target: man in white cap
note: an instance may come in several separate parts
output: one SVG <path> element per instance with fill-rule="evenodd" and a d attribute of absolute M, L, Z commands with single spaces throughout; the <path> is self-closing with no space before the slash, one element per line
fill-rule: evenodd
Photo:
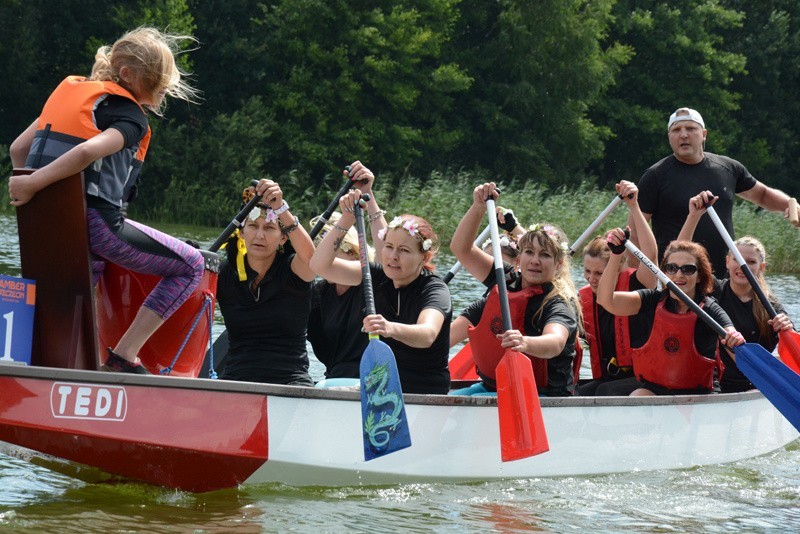
<path fill-rule="evenodd" d="M 768 187 L 754 178 L 741 163 L 731 158 L 704 151 L 707 132 L 703 118 L 697 110 L 683 107 L 671 114 L 668 121 L 668 138 L 673 154 L 664 158 L 645 171 L 639 183 L 639 205 L 647 220 L 651 220 L 659 251 L 663 252 L 669 242 L 677 238 L 689 212 L 689 199 L 706 190 L 719 197 L 713 206 L 731 235 L 733 235 L 732 213 L 735 194 L 770 211 L 782 211 L 788 216 L 789 197 L 779 190 Z M 716 276 L 720 278 L 726 277 L 725 258 L 727 248 L 709 217 L 703 217 L 695 230 L 694 241 L 701 243 L 708 251 Z"/>

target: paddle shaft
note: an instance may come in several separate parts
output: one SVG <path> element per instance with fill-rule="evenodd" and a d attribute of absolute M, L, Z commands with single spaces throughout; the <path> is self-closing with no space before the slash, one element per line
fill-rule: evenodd
<path fill-rule="evenodd" d="M 443 278 L 443 280 L 447 285 L 454 277 L 463 267 L 463 266 L 458 260 Z M 490 232 L 490 228 L 488 224 L 475 240 L 474 243 L 477 247 L 489 236 Z"/>
<path fill-rule="evenodd" d="M 253 196 L 227 226 L 215 241 L 211 245 L 208 250 L 215 253 L 229 237 L 234 230 L 241 227 L 245 218 L 261 199 L 257 194 Z M 252 180 L 250 185 L 256 188 L 258 181 L 256 180 Z"/>
<path fill-rule="evenodd" d="M 706 206 L 707 213 L 712 220 L 718 231 L 736 260 L 742 271 L 770 317 L 773 318 L 778 314 L 769 301 L 763 290 L 758 283 L 754 275 L 745 261 L 727 230 L 716 212 L 712 206 Z"/>
<path fill-rule="evenodd" d="M 486 200 L 487 213 L 489 220 L 489 224 L 494 262 L 494 270 L 499 294 L 503 327 L 504 332 L 512 329 L 510 309 L 508 299 L 507 287 L 505 281 L 505 271 L 502 258 L 498 226 L 496 215 L 495 204 L 494 199 L 490 198 Z"/>
<path fill-rule="evenodd" d="M 596 230 L 614 209 L 621 203 L 623 199 L 620 195 L 616 195 L 608 205 L 570 247 L 568 253 L 571 257 L 586 240 L 589 236 L 593 234 Z"/>
<path fill-rule="evenodd" d="M 625 240 L 625 247 L 643 264 L 675 295 L 697 314 L 699 318 L 705 322 L 710 327 L 722 338 L 727 337 L 727 331 L 687 295 L 679 288 L 643 253 L 629 240 Z"/>
<path fill-rule="evenodd" d="M 323 213 L 320 216 L 315 225 L 308 234 L 312 240 L 317 236 L 327 222 L 329 218 L 336 208 L 340 199 L 350 190 L 353 185 L 353 181 L 348 178 L 347 182 L 342 187 Z M 349 170 L 348 166 L 347 170 Z"/>
<path fill-rule="evenodd" d="M 359 246 L 359 255 L 362 272 L 362 282 L 365 305 L 367 315 L 373 315 L 376 313 L 374 296 L 371 275 L 367 253 L 367 243 L 363 209 L 359 201 L 354 206 L 354 210 Z M 361 199 L 365 201 L 369 200 L 369 195 L 362 195 Z M 374 334 L 370 334 L 371 339 Z"/>

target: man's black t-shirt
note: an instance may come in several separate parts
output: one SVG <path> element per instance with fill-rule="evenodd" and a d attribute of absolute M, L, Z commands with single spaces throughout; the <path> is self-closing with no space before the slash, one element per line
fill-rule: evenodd
<path fill-rule="evenodd" d="M 638 199 L 641 211 L 652 215 L 653 230 L 661 258 L 667 245 L 678 236 L 689 213 L 689 200 L 700 192 L 708 190 L 720 198 L 714 203 L 714 208 L 729 233 L 733 236 L 732 212 L 735 195 L 753 188 L 758 182 L 741 163 L 730 158 L 706 152 L 703 161 L 694 165 L 682 163 L 672 154 L 652 166 L 644 173 L 638 185 L 639 189 Z M 699 222 L 693 240 L 703 245 L 708 252 L 717 277 L 722 278 L 726 276 L 725 259 L 727 248 L 709 217 L 702 217 Z"/>

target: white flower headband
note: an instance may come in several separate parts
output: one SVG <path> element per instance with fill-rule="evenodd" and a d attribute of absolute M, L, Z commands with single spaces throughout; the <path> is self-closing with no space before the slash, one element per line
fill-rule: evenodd
<path fill-rule="evenodd" d="M 415 221 L 411 219 L 404 219 L 398 216 L 389 222 L 387 228 L 379 230 L 378 237 L 382 240 L 384 240 L 388 229 L 395 229 L 402 226 L 412 237 L 418 236 L 421 238 L 423 237 L 419 231 L 419 224 Z M 428 251 L 432 246 L 432 240 L 430 238 L 422 240 L 422 247 L 423 251 Z"/>
<path fill-rule="evenodd" d="M 255 207 L 250 212 L 247 217 L 252 221 L 256 221 L 259 217 L 263 217 L 267 222 L 277 221 L 278 217 L 271 208 L 267 208 Z"/>
<path fill-rule="evenodd" d="M 516 240 L 512 239 L 506 235 L 501 235 L 499 241 L 501 247 L 509 247 L 512 249 L 516 250 L 518 246 Z M 485 248 L 492 243 L 490 238 L 484 241 L 481 248 Z"/>
<path fill-rule="evenodd" d="M 569 245 L 565 242 L 561 240 L 561 236 L 559 230 L 555 226 L 548 224 L 541 224 L 537 223 L 528 227 L 528 232 L 539 232 L 543 233 L 555 241 L 561 249 L 566 253 L 569 249 Z"/>

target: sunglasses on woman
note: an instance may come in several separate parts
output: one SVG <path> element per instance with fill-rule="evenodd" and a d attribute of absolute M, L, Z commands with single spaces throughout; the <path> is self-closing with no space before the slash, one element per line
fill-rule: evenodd
<path fill-rule="evenodd" d="M 693 275 L 697 272 L 698 268 L 695 264 L 687 264 L 679 266 L 673 263 L 666 263 L 663 269 L 666 274 L 672 275 L 676 274 L 680 270 L 684 275 L 689 276 Z"/>

